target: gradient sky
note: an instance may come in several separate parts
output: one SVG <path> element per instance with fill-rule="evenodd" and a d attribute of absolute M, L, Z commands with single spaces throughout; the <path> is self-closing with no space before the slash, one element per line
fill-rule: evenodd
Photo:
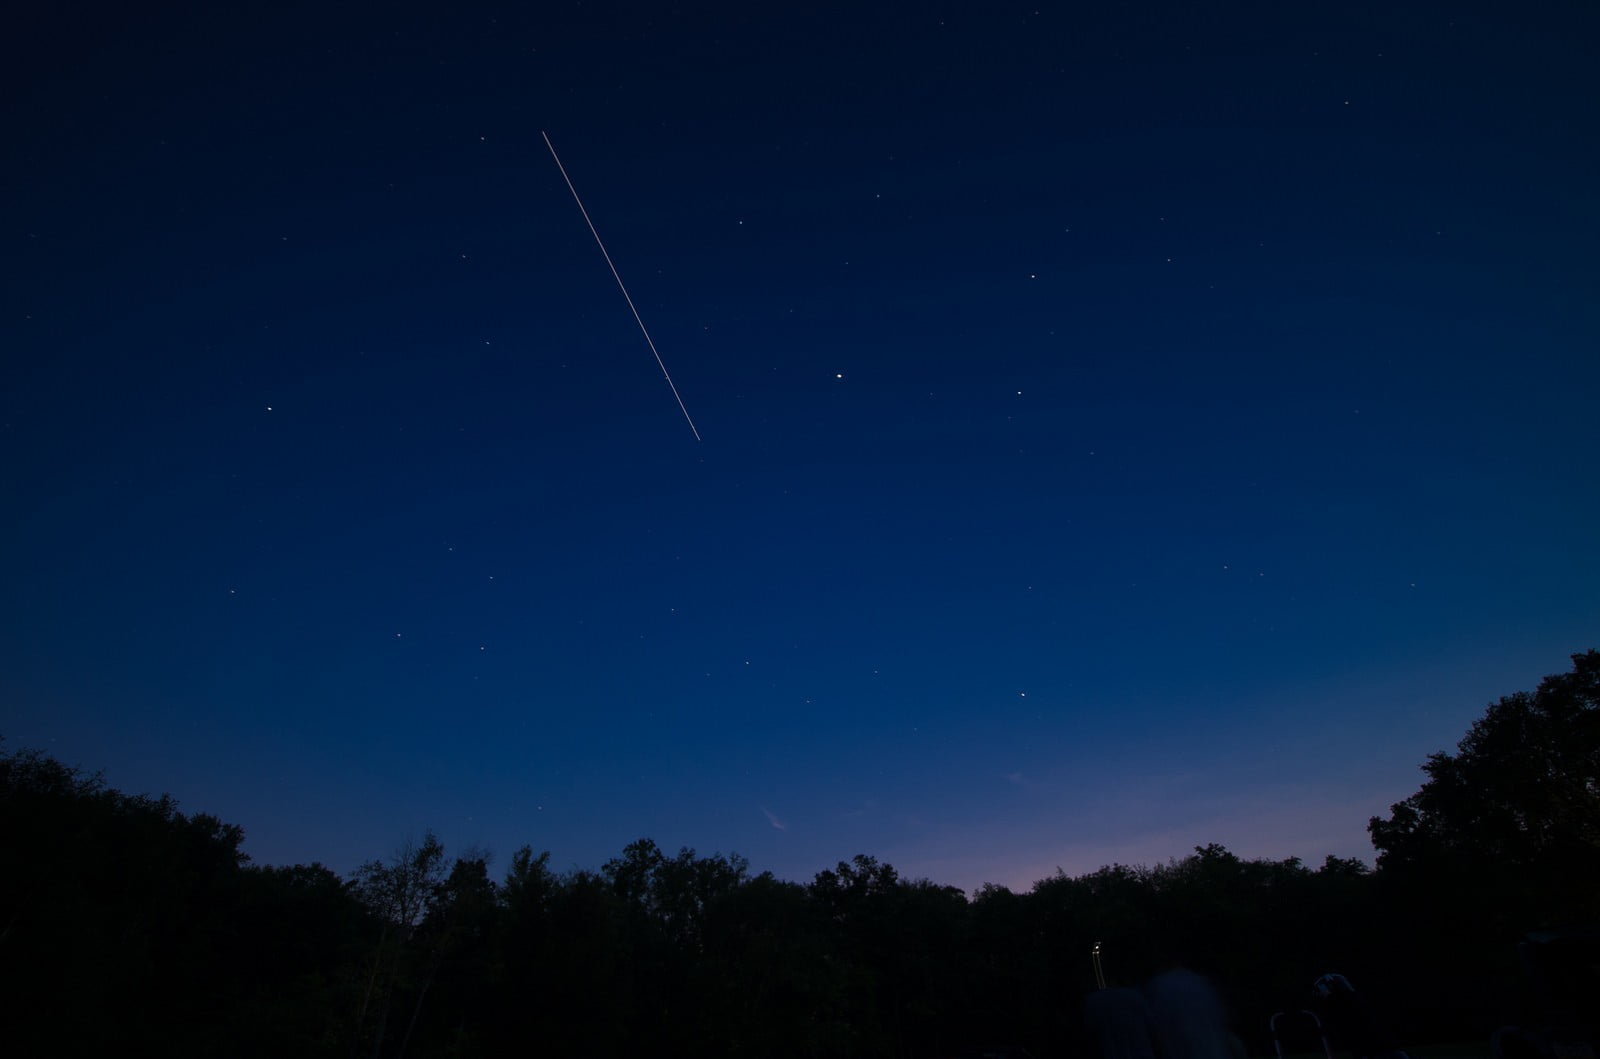
<path fill-rule="evenodd" d="M 563 3 L 455 10 L 167 7 L 164 14 L 36 4 L 2 44 L 4 285 L 0 285 L 0 733 L 241 826 L 258 861 L 351 867 L 433 827 L 451 848 L 550 849 L 557 867 L 597 866 L 634 838 L 746 854 L 756 869 L 800 879 L 860 851 L 963 888 L 1167 858 L 1214 840 L 1248 856 L 1371 855 L 1365 820 L 1416 789 L 1425 754 L 1452 746 L 1482 709 L 1600 644 L 1600 356 L 1597 7 L 1324 3 L 1075 7 L 1031 4 L 649 6 Z M 549 131 L 705 439 L 695 442 L 544 145 Z"/>

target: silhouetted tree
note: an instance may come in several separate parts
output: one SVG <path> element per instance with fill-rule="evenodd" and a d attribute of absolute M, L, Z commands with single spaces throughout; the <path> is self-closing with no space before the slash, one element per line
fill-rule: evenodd
<path fill-rule="evenodd" d="M 1534 692 L 1501 697 L 1473 724 L 1453 752 L 1432 753 L 1422 767 L 1427 779 L 1414 795 L 1392 806 L 1389 817 L 1372 817 L 1368 831 L 1379 854 L 1374 918 L 1390 940 L 1391 964 L 1405 978 L 1406 1006 L 1424 1036 L 1455 1026 L 1455 1032 L 1487 1033 L 1509 1015 L 1503 1005 L 1520 983 L 1512 948 L 1525 929 L 1600 919 L 1600 789 L 1600 650 L 1574 655 L 1572 672 L 1546 677 Z M 1429 974 L 1429 968 L 1450 968 L 1449 974 Z"/>
<path fill-rule="evenodd" d="M 359 908 L 336 877 L 318 866 L 271 869 L 252 868 L 240 847 L 244 832 L 205 813 L 183 815 L 172 798 L 128 795 L 36 751 L 0 752 L 0 987 L 7 1012 L 7 1054 L 333 1055 L 342 1048 L 337 1005 L 349 993 Z"/>
<path fill-rule="evenodd" d="M 919 1055 L 949 1044 L 958 1033 L 955 1010 L 962 1002 L 951 997 L 962 987 L 967 904 L 963 891 L 922 880 L 902 881 L 894 867 L 863 854 L 816 875 L 809 891 L 835 929 L 847 1011 L 847 1023 L 856 1039 L 853 1048 L 861 1054 Z"/>
<path fill-rule="evenodd" d="M 377 923 L 377 932 L 368 961 L 366 983 L 355 1017 L 358 1039 L 371 1042 L 368 1051 L 376 1059 L 384 1053 L 391 1012 L 398 994 L 422 989 L 421 976 L 426 974 L 425 957 L 413 943 L 418 928 L 434 902 L 444 879 L 444 847 L 430 830 L 419 844 L 408 839 L 387 862 L 370 861 L 353 872 L 352 886 Z"/>
<path fill-rule="evenodd" d="M 1452 875 L 1486 896 L 1524 927 L 1600 917 L 1600 889 L 1593 884 L 1600 875 L 1600 650 L 1573 655 L 1573 671 L 1545 678 L 1534 693 L 1521 692 L 1499 699 L 1471 727 L 1454 754 L 1437 752 L 1422 767 L 1429 778 L 1414 795 L 1394 805 L 1389 818 L 1372 817 L 1369 829 L 1382 872 L 1395 874 Z"/>
<path fill-rule="evenodd" d="M 706 959 L 702 1051 L 742 1057 L 820 1057 L 850 1055 L 850 1038 L 844 1006 L 844 984 L 832 925 L 804 887 L 763 873 L 724 895 L 707 909 L 704 935 Z"/>
<path fill-rule="evenodd" d="M 489 977 L 492 939 L 501 913 L 496 884 L 488 876 L 488 854 L 476 853 L 456 859 L 447 878 L 436 884 L 426 917 L 416 931 L 418 978 L 410 1000 L 410 1011 L 397 1053 L 400 1058 L 411 1053 L 414 1042 L 430 1041 L 434 1049 L 444 1048 L 458 1054 L 478 1044 L 488 1021 L 482 1003 Z M 435 997 L 429 1010 L 438 1009 L 440 1017 L 423 1021 L 424 1008 L 430 1005 L 430 993 Z"/>
<path fill-rule="evenodd" d="M 366 911 L 348 884 L 320 864 L 281 867 L 247 867 L 241 877 L 242 891 L 229 941 L 235 959 L 238 1000 L 224 1029 L 225 1051 L 235 1055 L 348 1055 L 355 1044 L 350 1017 L 364 986 L 361 963 L 368 946 Z"/>

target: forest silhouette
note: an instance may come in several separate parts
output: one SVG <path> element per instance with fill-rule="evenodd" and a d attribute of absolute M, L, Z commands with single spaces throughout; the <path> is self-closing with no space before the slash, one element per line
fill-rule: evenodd
<path fill-rule="evenodd" d="M 1311 1006 L 1310 984 L 1328 971 L 1344 974 L 1378 1005 L 1403 1043 L 1487 1039 L 1496 1026 L 1530 1018 L 1515 947 L 1526 931 L 1600 923 L 1600 650 L 1574 655 L 1572 670 L 1491 705 L 1452 752 L 1429 756 L 1421 789 L 1369 824 L 1377 865 L 1329 856 L 1322 864 L 1241 858 L 1213 843 L 1160 866 L 1111 865 L 1074 878 L 1059 872 L 1021 893 L 990 884 L 973 893 L 912 878 L 864 853 L 799 883 L 752 871 L 741 856 L 665 850 L 643 838 L 597 869 L 553 872 L 549 855 L 524 846 L 498 867 L 481 851 L 450 855 L 431 833 L 343 877 L 320 865 L 255 866 L 242 851 L 243 829 L 203 813 L 184 814 L 172 798 L 124 794 L 35 750 L 0 752 L 0 970 L 7 1054 L 396 1057 L 545 1055 L 956 1056 L 1004 1045 L 1040 1056 L 1097 1056 L 1084 1022 L 1085 998 L 1098 987 L 1089 952 L 1099 942 L 1109 985 L 1136 985 L 1177 964 L 1215 983 L 1236 1035 L 1250 1055 L 1271 1054 L 1270 1014 Z"/>

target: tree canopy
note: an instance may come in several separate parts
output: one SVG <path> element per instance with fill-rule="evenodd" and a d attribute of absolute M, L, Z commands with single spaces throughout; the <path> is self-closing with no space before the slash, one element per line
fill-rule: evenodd
<path fill-rule="evenodd" d="M 1599 651 L 1574 656 L 1574 670 L 1492 704 L 1455 751 L 1428 757 L 1422 789 L 1370 824 L 1379 866 L 1330 856 L 1314 869 L 1296 859 L 1245 859 L 1214 843 L 1160 866 L 1110 865 L 1077 877 L 1058 872 L 1022 893 L 991 884 L 969 896 L 860 853 L 800 883 L 754 873 L 739 855 L 664 850 L 645 837 L 596 870 L 552 871 L 549 853 L 523 846 L 500 873 L 483 850 L 450 855 L 431 832 L 342 877 L 319 865 L 257 867 L 241 851 L 242 829 L 203 813 L 183 814 L 171 798 L 128 795 L 34 751 L 0 752 L 0 993 L 12 1003 L 6 1043 L 18 1054 L 286 1055 L 356 1057 L 493 1056 L 539 1048 L 553 1054 L 759 1056 L 929 1056 L 1009 1043 L 1043 1056 L 1084 1054 L 1083 997 L 1094 985 L 1088 952 L 1101 942 L 1112 984 L 1135 984 L 1178 962 L 1219 983 L 1241 1039 L 1264 1054 L 1267 1015 L 1304 1006 L 1311 981 L 1332 969 L 1351 977 L 1369 996 L 1391 996 L 1402 1037 L 1419 1041 L 1486 1035 L 1502 1018 L 1516 972 L 1509 945 L 1521 929 L 1596 915 Z"/>
<path fill-rule="evenodd" d="M 1382 872 L 1432 885 L 1450 878 L 1452 890 L 1479 895 L 1482 913 L 1494 918 L 1521 917 L 1514 927 L 1526 928 L 1600 919 L 1595 880 L 1600 878 L 1600 650 L 1572 655 L 1573 671 L 1545 678 L 1533 693 L 1521 692 L 1500 698 L 1472 725 L 1453 753 L 1434 752 L 1422 767 L 1428 778 L 1417 792 L 1393 806 L 1389 818 L 1373 817 L 1368 826 Z"/>

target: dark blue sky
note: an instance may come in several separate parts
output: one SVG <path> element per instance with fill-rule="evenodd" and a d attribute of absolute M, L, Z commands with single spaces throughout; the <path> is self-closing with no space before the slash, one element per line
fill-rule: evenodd
<path fill-rule="evenodd" d="M 1254 856 L 1368 855 L 1365 820 L 1415 789 L 1425 754 L 1452 745 L 1489 699 L 1527 687 L 1600 641 L 1600 418 L 1596 14 L 1592 5 L 1193 5 L 1099 8 L 994 4 L 668 10 L 557 3 L 444 12 L 37 9 L 4 43 L 3 316 L 0 728 L 8 738 L 242 824 L 258 860 L 352 866 L 431 826 L 453 847 L 550 848 L 558 866 L 596 866 L 635 837 L 747 854 L 756 868 L 800 878 L 858 851 L 963 887 L 1177 856 L 1208 840 Z M 695 442 L 543 144 L 548 129 L 704 437 Z"/>

